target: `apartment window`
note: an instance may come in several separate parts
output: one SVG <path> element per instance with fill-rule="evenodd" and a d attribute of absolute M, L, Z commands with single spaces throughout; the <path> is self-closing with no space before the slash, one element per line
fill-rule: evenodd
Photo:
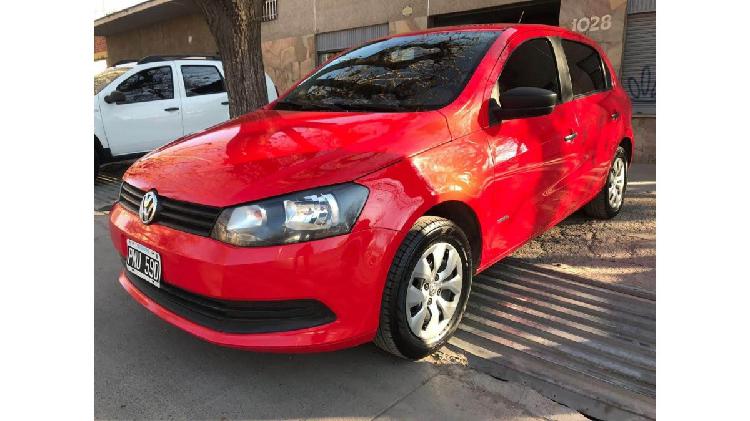
<path fill-rule="evenodd" d="M 389 35 L 389 23 L 384 23 L 365 27 L 361 27 L 326 33 L 320 33 L 316 35 L 317 64 L 320 65 L 335 55 L 346 49 L 360 45 L 369 40 L 383 37 Z"/>
<path fill-rule="evenodd" d="M 278 17 L 277 0 L 264 0 L 263 9 L 262 21 L 265 22 L 276 20 Z"/>

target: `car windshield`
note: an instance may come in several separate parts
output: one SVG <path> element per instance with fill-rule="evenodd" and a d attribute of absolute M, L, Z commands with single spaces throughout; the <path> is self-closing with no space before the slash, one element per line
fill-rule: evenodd
<path fill-rule="evenodd" d="M 327 64 L 303 82 L 287 96 L 276 104 L 276 109 L 297 110 L 358 110 L 390 112 L 431 110 L 440 108 L 450 103 L 459 95 L 478 64 L 500 31 L 475 31 L 469 32 L 435 33 L 391 38 L 369 44 L 344 54 Z"/>
<path fill-rule="evenodd" d="M 125 67 L 116 67 L 107 69 L 100 73 L 94 76 L 94 96 L 98 93 L 115 79 L 130 69 L 131 68 Z"/>

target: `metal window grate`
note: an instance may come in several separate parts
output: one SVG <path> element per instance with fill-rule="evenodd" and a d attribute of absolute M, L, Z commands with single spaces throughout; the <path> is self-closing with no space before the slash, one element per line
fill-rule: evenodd
<path fill-rule="evenodd" d="M 371 39 L 387 36 L 389 32 L 389 23 L 381 24 L 331 32 L 320 33 L 316 35 L 316 49 L 318 52 L 339 51 L 359 45 Z"/>
<path fill-rule="evenodd" d="M 265 22 L 276 20 L 278 17 L 277 0 L 264 0 L 263 9 L 262 21 Z"/>

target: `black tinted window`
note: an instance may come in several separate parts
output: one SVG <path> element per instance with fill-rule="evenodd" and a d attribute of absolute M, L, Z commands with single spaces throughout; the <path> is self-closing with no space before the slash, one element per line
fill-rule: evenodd
<path fill-rule="evenodd" d="M 462 90 L 477 65 L 499 33 L 495 31 L 436 33 L 392 38 L 367 45 L 352 51 L 330 62 L 306 80 L 277 105 L 277 109 L 303 109 L 307 108 L 380 110 L 387 111 L 406 111 L 435 109 L 446 105 L 454 100 Z"/>
<path fill-rule="evenodd" d="M 527 41 L 516 48 L 506 62 L 498 82 L 499 92 L 502 93 L 510 89 L 518 87 L 535 87 L 549 90 L 557 93 L 560 99 L 560 86 L 555 55 L 551 43 L 544 37 Z"/>
<path fill-rule="evenodd" d="M 562 43 L 570 73 L 572 85 L 573 95 L 582 95 L 606 89 L 605 75 L 603 70 L 601 58 L 595 49 L 591 47 L 577 42 L 562 39 Z"/>
<path fill-rule="evenodd" d="M 164 66 L 162 67 L 152 68 L 141 71 L 129 77 L 118 86 L 116 89 L 124 94 L 128 103 L 170 99 L 174 98 L 173 91 L 172 71 L 170 66 Z"/>
<path fill-rule="evenodd" d="M 225 92 L 224 83 L 220 73 L 215 66 L 181 66 L 181 70 L 187 97 L 200 95 L 220 93 Z"/>

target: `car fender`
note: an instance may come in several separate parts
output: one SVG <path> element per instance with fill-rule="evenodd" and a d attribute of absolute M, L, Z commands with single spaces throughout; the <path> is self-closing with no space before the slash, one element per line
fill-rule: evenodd
<path fill-rule="evenodd" d="M 483 198 L 482 193 L 484 186 L 491 175 L 492 167 L 489 163 L 489 156 L 485 142 L 476 140 L 471 135 L 446 143 L 413 156 L 361 178 L 357 182 L 368 187 L 370 194 L 359 221 L 373 227 L 395 230 L 405 235 L 418 218 L 425 215 L 432 208 L 442 203 L 453 201 L 464 203 L 476 214 L 480 227 L 480 233 L 484 239 L 483 226 L 486 226 L 487 216 L 479 210 L 488 208 L 482 204 L 488 198 Z"/>
<path fill-rule="evenodd" d="M 94 133 L 95 137 L 99 140 L 101 147 L 105 149 L 109 149 L 109 145 L 104 128 L 103 120 L 102 119 L 99 105 L 100 97 L 99 95 L 94 95 Z"/>

